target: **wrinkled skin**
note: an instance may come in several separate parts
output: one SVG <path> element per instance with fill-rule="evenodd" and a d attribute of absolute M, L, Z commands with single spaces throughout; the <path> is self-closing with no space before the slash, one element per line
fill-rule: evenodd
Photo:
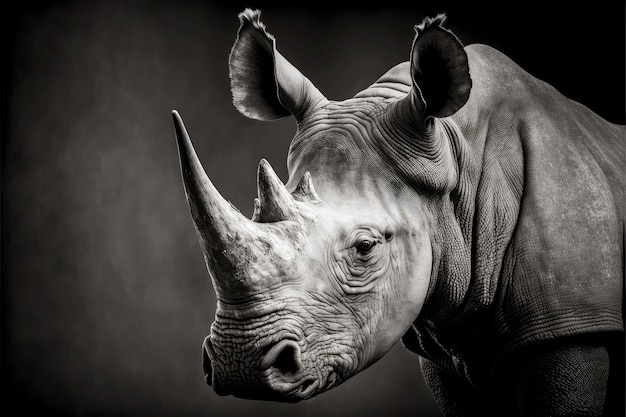
<path fill-rule="evenodd" d="M 265 286 L 247 295 L 244 300 L 220 296 L 215 320 L 206 343 L 213 363 L 213 383 L 216 391 L 241 384 L 241 375 L 235 375 L 236 382 L 231 381 L 232 358 L 245 361 L 261 371 L 259 375 L 246 375 L 252 387 L 258 383 L 282 395 L 284 400 L 297 400 L 338 384 L 382 356 L 402 335 L 419 311 L 426 292 L 430 267 L 430 248 L 425 224 L 407 218 L 408 213 L 390 212 L 383 207 L 367 205 L 365 201 L 354 200 L 349 204 L 339 206 L 320 202 L 312 211 L 304 225 L 286 223 L 272 224 L 273 233 L 289 235 L 294 248 L 278 243 L 280 250 L 264 259 L 269 265 L 255 275 L 255 279 L 276 281 L 275 285 Z M 272 398 L 276 395 L 260 389 L 254 397 Z M 375 244 L 368 253 L 357 248 L 369 243 Z M 240 392 L 235 388 L 234 395 L 251 396 L 249 391 Z M 423 263 L 415 264 L 411 259 L 421 259 Z M 404 323 L 402 327 L 388 323 Z M 335 216 L 339 212 L 347 215 Z"/>
<path fill-rule="evenodd" d="M 178 113 L 174 116 L 185 189 L 217 298 L 216 316 L 203 346 L 203 360 L 207 381 L 219 395 L 294 402 L 320 394 L 374 363 L 401 338 L 406 347 L 420 355 L 421 371 L 445 415 L 602 415 L 623 406 L 623 340 L 624 126 L 614 126 L 525 72 L 500 53 L 481 44 L 464 47 L 452 33 L 442 27 L 443 17 L 427 19 L 417 27 L 409 62 L 398 65 L 353 98 L 340 102 L 329 100 L 276 50 L 274 38 L 266 32 L 257 11 L 245 10 L 240 16 L 241 26 L 229 60 L 234 105 L 243 115 L 264 121 L 293 116 L 298 126 L 288 154 L 289 179 L 284 186 L 265 159 L 258 166 L 258 192 L 253 219 L 246 219 L 221 197 L 204 172 Z"/>
<path fill-rule="evenodd" d="M 339 184 L 330 169 L 315 182 L 324 200 L 300 204 L 297 220 L 262 223 L 263 231 L 261 255 L 246 273 L 246 293 L 219 291 L 216 318 L 204 344 L 212 365 L 211 382 L 217 392 L 257 398 L 291 401 L 303 399 L 336 385 L 376 361 L 398 341 L 420 311 L 428 289 L 431 263 L 428 214 L 415 204 L 416 195 L 407 188 L 403 190 L 369 174 L 375 161 L 361 161 L 358 155 L 347 156 L 348 149 L 358 150 L 354 144 L 346 143 L 346 159 L 354 159 L 354 176 Z M 233 359 L 251 364 L 251 373 L 232 374 Z M 368 195 L 360 195 L 353 190 L 361 189 L 367 184 Z M 394 201 L 394 205 L 385 205 L 384 201 Z M 355 188 L 355 181 L 363 185 Z"/>

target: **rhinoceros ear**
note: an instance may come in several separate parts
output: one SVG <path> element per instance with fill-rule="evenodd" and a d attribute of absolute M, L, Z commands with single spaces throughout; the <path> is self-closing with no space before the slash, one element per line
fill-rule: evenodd
<path fill-rule="evenodd" d="M 240 112 L 248 117 L 259 120 L 277 120 L 293 114 L 298 121 L 309 108 L 326 99 L 316 87 L 276 50 L 275 38 L 267 32 L 265 26 L 260 20 L 260 11 L 247 9 L 239 14 L 240 26 L 237 37 L 229 58 L 231 89 L 234 105 Z"/>
<path fill-rule="evenodd" d="M 469 98 L 472 82 L 470 75 L 467 55 L 462 44 L 454 34 L 442 26 L 446 18 L 443 13 L 433 18 L 427 18 L 419 25 L 415 26 L 416 35 L 414 39 L 411 54 L 410 65 L 413 101 L 425 119 L 429 117 L 446 117 L 451 115 L 463 106 Z"/>

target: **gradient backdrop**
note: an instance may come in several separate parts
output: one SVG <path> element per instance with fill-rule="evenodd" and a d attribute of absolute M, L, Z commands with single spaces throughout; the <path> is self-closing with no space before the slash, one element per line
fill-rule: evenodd
<path fill-rule="evenodd" d="M 245 2 L 157 1 L 21 2 L 2 7 L 2 302 L 2 415 L 28 411 L 71 416 L 378 416 L 439 415 L 421 376 L 417 358 L 398 345 L 386 357 L 345 384 L 310 401 L 295 405 L 248 401 L 216 396 L 203 381 L 200 346 L 214 315 L 214 298 L 182 188 L 170 111 L 177 108 L 183 116 L 207 172 L 223 195 L 249 216 L 252 212 L 257 164 L 265 156 L 284 181 L 286 177 L 286 152 L 296 127 L 292 119 L 266 123 L 245 119 L 231 105 L 227 63 L 238 25 L 237 15 L 245 6 L 263 9 L 263 20 L 277 39 L 279 50 L 333 100 L 351 97 L 395 64 L 408 59 L 413 33 L 412 25 L 437 12 L 448 12 L 448 25 L 465 44 L 480 42 L 496 46 L 538 77 L 612 121 L 624 124 L 624 2 L 595 1 L 561 10 L 543 10 L 541 2 L 503 2 L 497 8 L 443 1 L 372 5 L 331 2 L 334 7 L 249 0 Z"/>

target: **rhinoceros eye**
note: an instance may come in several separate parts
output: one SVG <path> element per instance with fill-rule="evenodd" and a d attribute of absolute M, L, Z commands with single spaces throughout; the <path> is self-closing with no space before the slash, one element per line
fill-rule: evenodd
<path fill-rule="evenodd" d="M 376 242 L 372 240 L 362 240 L 364 241 L 359 242 L 357 246 L 356 247 L 357 253 L 361 255 L 367 255 L 372 249 L 375 246 Z"/>

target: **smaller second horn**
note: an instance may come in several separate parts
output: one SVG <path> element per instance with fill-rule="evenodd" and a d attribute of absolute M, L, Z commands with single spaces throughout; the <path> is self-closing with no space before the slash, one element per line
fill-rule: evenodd
<path fill-rule="evenodd" d="M 313 185 L 312 178 L 311 174 L 307 171 L 300 180 L 292 194 L 295 199 L 299 201 L 316 202 L 320 202 L 321 200 L 315 190 Z"/>
<path fill-rule="evenodd" d="M 297 203 L 276 174 L 267 160 L 261 159 L 259 166 L 257 179 L 259 206 L 258 212 L 255 208 L 254 220 L 263 223 L 275 222 L 290 219 L 295 219 L 298 215 L 298 210 Z"/>

